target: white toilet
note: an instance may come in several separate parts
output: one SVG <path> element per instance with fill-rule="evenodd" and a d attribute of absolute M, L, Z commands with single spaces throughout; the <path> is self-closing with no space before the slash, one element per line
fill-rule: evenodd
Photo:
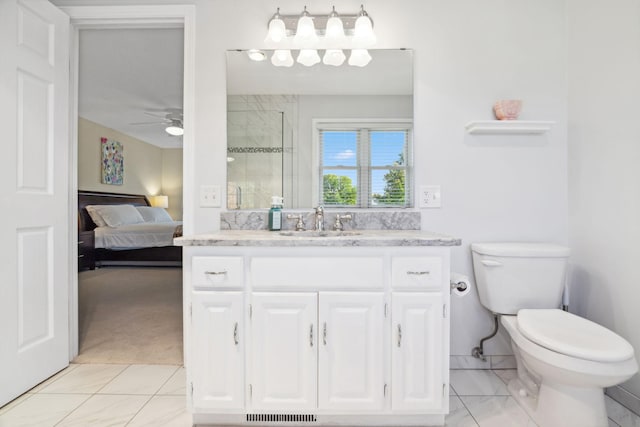
<path fill-rule="evenodd" d="M 638 371 L 633 348 L 626 340 L 600 325 L 559 309 L 561 302 L 569 249 L 558 245 L 538 243 L 476 243 L 471 245 L 476 282 L 481 304 L 500 317 L 501 323 L 509 334 L 517 364 L 518 376 L 509 382 L 509 391 L 522 405 L 540 427 L 608 427 L 603 389 L 624 382 Z"/>

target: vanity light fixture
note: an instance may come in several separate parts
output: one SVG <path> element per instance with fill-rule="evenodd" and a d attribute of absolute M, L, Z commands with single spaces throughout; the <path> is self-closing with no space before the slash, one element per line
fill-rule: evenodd
<path fill-rule="evenodd" d="M 275 50 L 271 58 L 271 63 L 275 66 L 289 67 L 293 66 L 294 62 L 292 55 L 290 50 L 284 49 L 278 49 L 280 50 Z"/>
<path fill-rule="evenodd" d="M 367 49 L 352 49 L 350 57 L 349 56 L 348 64 L 352 66 L 363 67 L 367 65 L 371 60 L 372 58 Z"/>
<path fill-rule="evenodd" d="M 308 67 L 315 65 L 321 61 L 317 50 L 313 49 L 300 49 L 299 53 L 296 61 L 301 64 Z"/>
<path fill-rule="evenodd" d="M 359 13 L 354 15 L 338 15 L 334 5 L 329 15 L 311 15 L 305 6 L 303 12 L 299 15 L 280 15 L 280 7 L 270 20 L 268 26 L 268 32 L 265 42 L 268 48 L 276 49 L 270 60 L 274 66 L 292 67 L 294 63 L 291 48 L 298 50 L 297 62 L 306 66 L 312 66 L 320 62 L 318 48 L 325 51 L 322 61 L 325 65 L 340 66 L 345 62 L 346 56 L 344 50 L 351 50 L 349 65 L 364 67 L 373 59 L 365 49 L 374 45 L 377 39 L 373 30 L 373 22 L 362 5 Z"/>
<path fill-rule="evenodd" d="M 286 37 L 286 27 L 284 22 L 279 14 L 280 8 L 277 8 L 277 12 L 273 16 L 269 22 L 268 27 L 268 33 L 265 42 L 281 43 Z"/>
<path fill-rule="evenodd" d="M 326 65 L 339 66 L 343 64 L 346 58 L 344 52 L 340 49 L 327 49 L 323 57 L 323 63 Z"/>

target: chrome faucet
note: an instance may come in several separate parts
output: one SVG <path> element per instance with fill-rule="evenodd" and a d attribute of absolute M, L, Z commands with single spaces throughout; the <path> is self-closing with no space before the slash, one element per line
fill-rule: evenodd
<path fill-rule="evenodd" d="M 336 216 L 333 228 L 335 232 L 336 231 L 343 231 L 343 222 L 341 221 L 347 220 L 351 220 L 352 218 L 351 214 L 340 215 L 339 212 Z"/>
<path fill-rule="evenodd" d="M 322 205 L 321 205 L 315 208 L 315 231 L 324 231 L 324 209 Z"/>

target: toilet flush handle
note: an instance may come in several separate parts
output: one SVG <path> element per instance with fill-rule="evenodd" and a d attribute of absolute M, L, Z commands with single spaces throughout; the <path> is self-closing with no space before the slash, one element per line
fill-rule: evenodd
<path fill-rule="evenodd" d="M 489 267 L 498 267 L 503 265 L 501 262 L 493 260 L 482 260 L 481 263 L 486 266 Z"/>

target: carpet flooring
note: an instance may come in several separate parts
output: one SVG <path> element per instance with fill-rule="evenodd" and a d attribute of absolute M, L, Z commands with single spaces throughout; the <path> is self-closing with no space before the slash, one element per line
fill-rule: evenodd
<path fill-rule="evenodd" d="M 182 296 L 182 268 L 108 267 L 79 273 L 79 354 L 73 362 L 78 363 L 158 364 L 183 365 Z"/>

